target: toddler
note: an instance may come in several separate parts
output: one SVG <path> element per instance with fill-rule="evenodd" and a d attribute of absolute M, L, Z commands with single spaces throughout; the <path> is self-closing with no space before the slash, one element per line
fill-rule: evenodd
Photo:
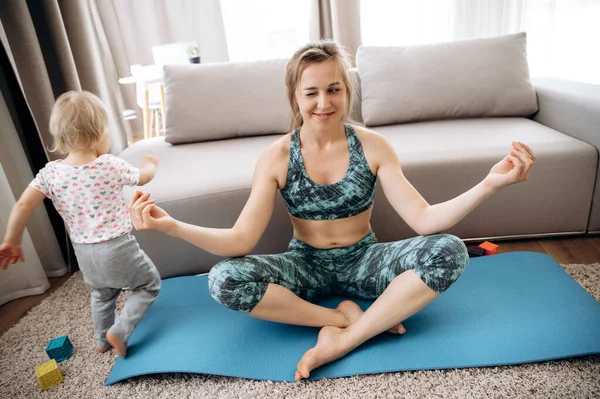
<path fill-rule="evenodd" d="M 118 355 L 125 357 L 128 340 L 134 328 L 157 297 L 161 286 L 161 278 L 154 264 L 141 249 L 131 233 L 132 226 L 122 191 L 123 186 L 145 185 L 154 177 L 158 161 L 152 156 L 144 157 L 142 169 L 138 169 L 119 158 L 109 154 L 110 138 L 108 131 L 108 114 L 101 100 L 89 92 L 70 91 L 63 94 L 57 99 L 50 116 L 50 131 L 54 140 L 52 151 L 68 155 L 63 160 L 51 161 L 40 171 L 24 192 L 12 210 L 4 240 L 0 247 L 0 269 L 6 269 L 9 264 L 24 260 L 21 244 L 22 234 L 34 210 L 48 197 L 64 220 L 85 282 L 92 289 L 91 306 L 97 351 L 103 353 L 112 346 Z M 116 300 L 123 288 L 131 289 L 132 293 L 125 303 L 122 311 L 115 321 Z"/>

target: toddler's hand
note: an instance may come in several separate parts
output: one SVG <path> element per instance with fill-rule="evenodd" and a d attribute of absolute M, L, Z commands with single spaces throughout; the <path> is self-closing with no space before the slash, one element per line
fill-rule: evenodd
<path fill-rule="evenodd" d="M 176 220 L 171 217 L 168 213 L 161 208 L 155 205 L 155 201 L 151 199 L 149 193 L 143 193 L 137 190 L 131 200 L 129 210 L 131 220 L 133 225 L 136 229 L 141 231 L 145 230 L 156 231 L 160 231 L 168 234 L 176 225 Z"/>
<path fill-rule="evenodd" d="M 156 167 L 158 164 L 158 159 L 155 157 L 151 155 L 147 155 L 143 157 L 143 166 L 150 165 L 152 165 Z"/>
<path fill-rule="evenodd" d="M 0 246 L 0 269 L 5 271 L 9 264 L 13 264 L 19 261 L 24 261 L 24 258 L 22 250 L 21 245 L 4 242 Z"/>

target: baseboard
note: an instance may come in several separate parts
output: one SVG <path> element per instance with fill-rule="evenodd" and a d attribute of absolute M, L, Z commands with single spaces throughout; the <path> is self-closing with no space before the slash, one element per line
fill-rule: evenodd
<path fill-rule="evenodd" d="M 0 305 L 2 305 L 13 300 L 24 297 L 29 296 L 42 294 L 50 288 L 50 284 L 46 280 L 46 283 L 39 287 L 30 288 L 17 291 L 8 294 L 0 298 Z"/>
<path fill-rule="evenodd" d="M 50 278 L 59 277 L 66 275 L 68 272 L 68 270 L 66 266 L 57 270 L 45 271 L 46 276 Z"/>
<path fill-rule="evenodd" d="M 577 236 L 586 235 L 586 231 L 577 231 L 573 232 L 550 233 L 536 234 L 524 234 L 520 235 L 500 236 L 481 237 L 475 238 L 467 238 L 462 240 L 468 243 L 472 242 L 487 241 L 501 241 L 523 239 L 550 238 L 556 237 L 556 238 L 572 236 Z"/>

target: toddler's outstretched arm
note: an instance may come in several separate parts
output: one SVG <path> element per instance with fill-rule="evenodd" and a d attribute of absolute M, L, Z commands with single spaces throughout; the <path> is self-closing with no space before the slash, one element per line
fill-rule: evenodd
<path fill-rule="evenodd" d="M 31 187 L 27 187 L 22 195 L 13 208 L 10 215 L 4 240 L 0 247 L 0 269 L 5 270 L 9 264 L 13 264 L 19 261 L 24 261 L 21 245 L 22 236 L 25 228 L 34 211 L 43 202 L 45 195 L 39 191 Z"/>
<path fill-rule="evenodd" d="M 154 177 L 157 169 L 158 161 L 154 156 L 148 155 L 143 157 L 143 165 L 140 171 L 140 176 L 138 186 L 142 186 L 146 184 L 151 181 Z"/>

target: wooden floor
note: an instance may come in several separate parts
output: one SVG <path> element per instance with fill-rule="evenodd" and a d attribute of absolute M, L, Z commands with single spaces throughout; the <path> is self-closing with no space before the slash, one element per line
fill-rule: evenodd
<path fill-rule="evenodd" d="M 42 300 L 46 298 L 59 288 L 66 280 L 67 282 L 69 276 L 65 274 L 65 276 L 48 279 L 51 285 L 51 287 L 43 294 L 16 299 L 0 306 L 0 336 L 15 324 L 31 309 L 39 304 Z"/>
<path fill-rule="evenodd" d="M 562 238 L 534 239 L 496 242 L 499 244 L 501 253 L 519 251 L 530 251 L 546 253 L 553 257 L 559 264 L 579 263 L 583 264 L 596 263 L 600 263 L 600 236 L 580 236 L 582 237 Z M 63 284 L 68 279 L 68 275 L 62 277 L 49 279 L 52 287 L 45 293 L 41 295 L 20 298 L 0 306 L 0 336 L 20 320 L 29 310 L 37 305 Z"/>

